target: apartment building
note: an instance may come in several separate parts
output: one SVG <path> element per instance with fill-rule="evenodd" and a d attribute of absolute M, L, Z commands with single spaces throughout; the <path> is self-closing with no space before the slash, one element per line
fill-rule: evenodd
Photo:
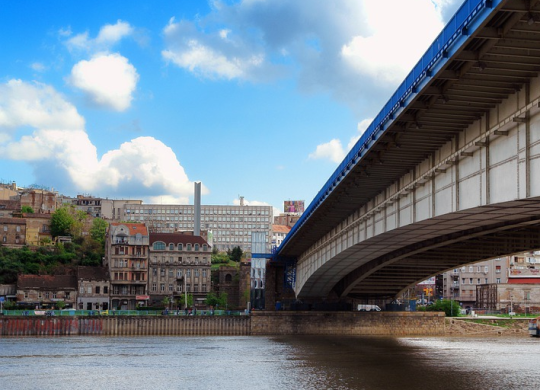
<path fill-rule="evenodd" d="M 501 257 L 494 259 L 480 262 L 463 266 L 444 273 L 442 279 L 442 292 L 443 298 L 456 300 L 460 302 L 463 307 L 469 306 L 473 307 L 476 302 L 476 291 L 478 285 L 495 284 L 506 283 L 508 279 L 508 257 Z"/>
<path fill-rule="evenodd" d="M 109 310 L 109 289 L 110 285 L 109 280 L 108 269 L 104 267 L 79 266 L 77 272 L 78 288 L 79 290 L 77 298 L 77 308 L 81 310 Z"/>
<path fill-rule="evenodd" d="M 148 268 L 148 250 L 149 240 L 148 231 L 145 225 L 141 223 L 110 223 L 106 237 L 104 266 L 108 268 L 110 283 L 110 300 L 112 309 L 132 310 L 141 305 L 146 305 L 149 298 L 147 294 Z"/>
<path fill-rule="evenodd" d="M 172 302 L 177 300 L 185 292 L 193 296 L 195 307 L 203 305 L 207 295 L 211 290 L 211 256 L 212 248 L 203 237 L 179 233 L 150 233 L 149 266 L 149 278 L 148 282 L 150 298 L 153 304 L 161 302 L 166 296 Z M 184 304 L 180 302 L 182 309 Z"/>
<path fill-rule="evenodd" d="M 4 218 L 0 217 L 0 244 L 13 247 L 17 247 L 25 245 L 26 241 L 26 220 L 22 218 Z"/>

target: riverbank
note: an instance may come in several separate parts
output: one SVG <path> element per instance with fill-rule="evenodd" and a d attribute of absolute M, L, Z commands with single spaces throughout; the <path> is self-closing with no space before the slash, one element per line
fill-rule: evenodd
<path fill-rule="evenodd" d="M 445 318 L 445 336 L 470 337 L 529 337 L 528 332 L 528 325 L 529 319 L 501 318 L 484 318 L 480 317 L 468 318 Z"/>

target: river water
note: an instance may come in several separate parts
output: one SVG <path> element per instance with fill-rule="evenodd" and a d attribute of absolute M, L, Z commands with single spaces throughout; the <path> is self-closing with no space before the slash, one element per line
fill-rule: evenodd
<path fill-rule="evenodd" d="M 219 390 L 258 389 L 479 389 L 538 389 L 540 385 L 540 340 L 528 338 L 404 338 L 306 336 L 284 337 L 118 337 L 0 338 L 0 389 L 215 389 Z"/>

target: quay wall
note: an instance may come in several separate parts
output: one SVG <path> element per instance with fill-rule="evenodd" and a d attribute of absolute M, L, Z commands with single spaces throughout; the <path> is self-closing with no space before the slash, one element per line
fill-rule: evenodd
<path fill-rule="evenodd" d="M 128 316 L 106 317 L 14 317 L 8 316 L 0 317 L 0 337 L 21 336 L 91 335 L 96 336 L 184 336 L 229 335 L 241 336 L 250 335 L 314 335 L 318 334 L 357 335 L 429 336 L 445 334 L 445 313 L 425 312 L 381 312 L 377 313 L 355 312 L 275 312 L 255 311 L 249 316 L 188 316 L 136 317 Z"/>
<path fill-rule="evenodd" d="M 14 317 L 6 316 L 0 318 L 0 337 L 19 336 L 57 336 L 67 335 L 115 336 L 183 336 L 228 335 L 250 335 L 250 317 L 246 316 L 215 316 L 178 317 L 174 316 L 150 317 L 132 317 L 128 316 L 108 317 Z"/>
<path fill-rule="evenodd" d="M 319 312 L 307 311 L 305 312 L 254 312 L 251 316 L 251 335 L 292 335 L 296 334 L 311 335 L 379 335 L 404 336 L 445 336 L 445 314 L 441 312 Z"/>

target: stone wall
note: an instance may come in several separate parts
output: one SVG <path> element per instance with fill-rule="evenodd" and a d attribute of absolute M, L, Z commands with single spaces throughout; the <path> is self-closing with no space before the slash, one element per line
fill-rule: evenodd
<path fill-rule="evenodd" d="M 381 335 L 402 336 L 425 335 L 442 336 L 445 332 L 445 318 L 444 313 L 432 312 L 379 312 L 375 313 L 365 312 L 253 312 L 251 319 L 251 335 L 300 334 L 307 335 L 324 334 L 349 335 Z"/>

